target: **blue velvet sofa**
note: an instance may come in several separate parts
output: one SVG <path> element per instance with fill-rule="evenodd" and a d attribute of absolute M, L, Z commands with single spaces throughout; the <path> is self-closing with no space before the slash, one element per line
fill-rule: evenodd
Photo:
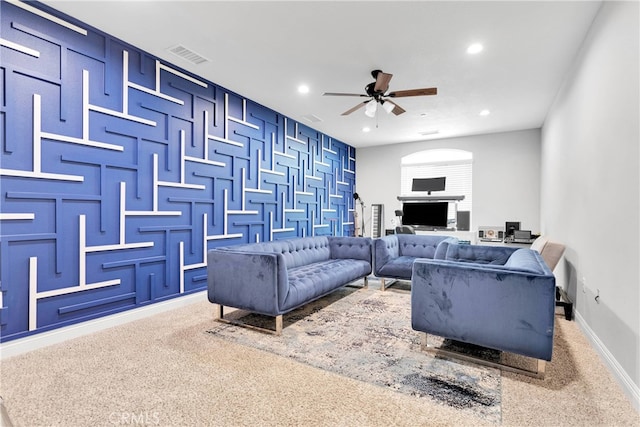
<path fill-rule="evenodd" d="M 411 280 L 413 263 L 417 258 L 438 259 L 443 259 L 450 244 L 454 244 L 458 242 L 457 238 L 444 235 L 393 234 L 374 239 L 374 276 L 381 278 L 381 290 L 385 289 L 385 278 L 407 280 Z"/>
<path fill-rule="evenodd" d="M 372 271 L 372 239 L 364 237 L 319 236 L 241 245 L 211 249 L 207 254 L 208 298 L 210 302 L 216 304 L 215 318 L 223 320 L 223 307 L 227 306 L 275 317 L 276 324 L 275 333 L 280 334 L 282 330 L 282 315 L 320 297 L 363 277 L 367 286 L 367 277 Z"/>
<path fill-rule="evenodd" d="M 544 373 L 544 361 L 551 360 L 553 344 L 555 301 L 555 277 L 538 252 L 531 249 L 474 245 L 449 245 L 443 259 L 417 259 L 413 265 L 411 296 L 411 316 L 413 329 L 451 339 L 503 351 L 515 353 L 538 359 L 535 375 L 539 376 Z"/>

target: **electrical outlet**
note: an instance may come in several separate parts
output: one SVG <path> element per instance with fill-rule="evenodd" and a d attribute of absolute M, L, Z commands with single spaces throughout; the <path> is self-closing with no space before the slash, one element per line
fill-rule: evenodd
<path fill-rule="evenodd" d="M 582 292 L 585 293 L 586 293 L 587 280 L 586 277 L 583 276 L 581 280 L 582 286 Z"/>

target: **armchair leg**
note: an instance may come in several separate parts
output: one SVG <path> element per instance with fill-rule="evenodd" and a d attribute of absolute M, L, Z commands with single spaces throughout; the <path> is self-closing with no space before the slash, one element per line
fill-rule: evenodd
<path fill-rule="evenodd" d="M 476 357 L 428 345 L 428 334 L 425 333 L 422 338 L 421 343 L 421 349 L 436 356 L 442 356 L 478 364 L 495 368 L 505 371 L 521 374 L 540 379 L 544 378 L 545 374 L 546 360 L 535 359 L 536 363 L 535 371 L 508 365 L 503 363 L 489 361 Z"/>

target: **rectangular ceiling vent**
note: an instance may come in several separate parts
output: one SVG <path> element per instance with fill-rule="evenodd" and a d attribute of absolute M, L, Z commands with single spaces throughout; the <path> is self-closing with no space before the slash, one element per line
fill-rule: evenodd
<path fill-rule="evenodd" d="M 198 65 L 208 61 L 208 59 L 197 53 L 189 49 L 182 45 L 177 45 L 172 47 L 168 48 L 169 51 L 174 54 L 194 64 Z"/>
<path fill-rule="evenodd" d="M 313 114 L 308 114 L 302 116 L 304 119 L 310 122 L 315 123 L 323 121 L 321 118 Z"/>

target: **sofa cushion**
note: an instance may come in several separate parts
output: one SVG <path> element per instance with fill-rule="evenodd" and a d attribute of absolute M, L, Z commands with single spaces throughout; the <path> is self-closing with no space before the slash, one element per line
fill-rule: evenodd
<path fill-rule="evenodd" d="M 378 270 L 377 274 L 382 277 L 394 278 L 399 279 L 410 280 L 411 278 L 413 262 L 416 260 L 416 257 L 410 256 L 401 256 L 396 258 L 391 259 Z"/>
<path fill-rule="evenodd" d="M 327 294 L 339 287 L 367 275 L 371 272 L 371 265 L 367 261 L 352 259 L 331 259 L 297 267 L 288 270 L 289 289 L 287 294 L 281 307 L 282 311 L 288 311 Z"/>

